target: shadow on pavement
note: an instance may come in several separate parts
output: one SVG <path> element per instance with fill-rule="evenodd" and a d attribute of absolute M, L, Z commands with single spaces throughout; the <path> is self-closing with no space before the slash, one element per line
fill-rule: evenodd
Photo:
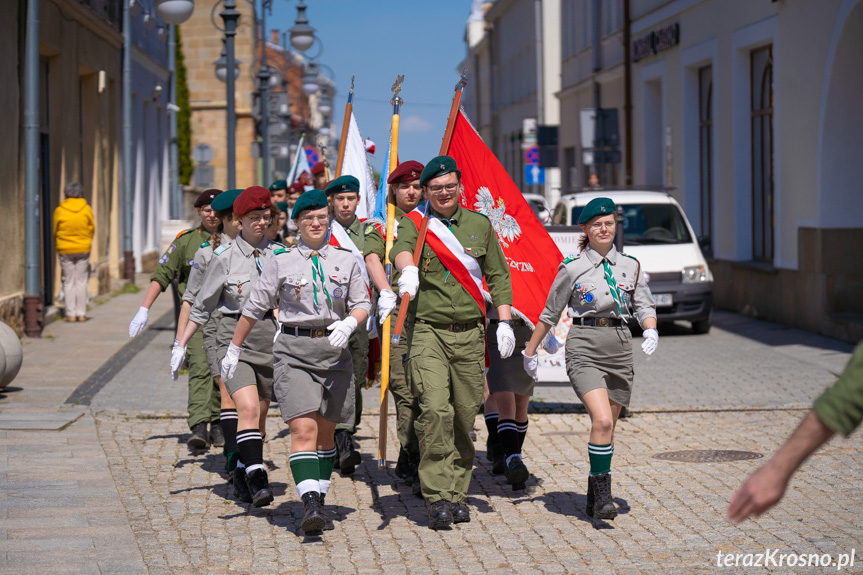
<path fill-rule="evenodd" d="M 586 495 L 572 492 L 548 492 L 542 495 L 532 498 L 531 501 L 541 501 L 548 511 L 561 515 L 574 518 L 580 521 L 591 524 L 595 529 L 614 529 L 613 521 L 606 521 L 589 517 L 584 511 L 586 504 Z M 615 497 L 614 501 L 618 509 L 618 515 L 625 515 L 631 510 L 626 499 Z"/>
<path fill-rule="evenodd" d="M 813 333 L 783 325 L 751 318 L 740 314 L 716 311 L 714 315 L 713 325 L 719 328 L 773 347 L 795 345 L 801 345 L 818 348 L 823 350 L 847 353 L 853 350 L 853 345 Z"/>

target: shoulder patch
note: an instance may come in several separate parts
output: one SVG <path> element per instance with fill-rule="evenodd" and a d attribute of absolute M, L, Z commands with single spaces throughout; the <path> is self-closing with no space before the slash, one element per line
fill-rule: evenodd
<path fill-rule="evenodd" d="M 175 236 L 175 239 L 177 239 L 184 235 L 194 231 L 198 228 L 190 228 L 192 229 L 187 229 L 180 232 Z"/>
<path fill-rule="evenodd" d="M 283 246 L 278 248 L 277 248 L 273 251 L 274 255 L 278 255 L 284 253 L 288 253 L 289 249 Z"/>
<path fill-rule="evenodd" d="M 621 252 L 620 251 L 621 255 L 622 255 L 638 262 L 637 258 L 634 257 L 634 256 Z"/>
<path fill-rule="evenodd" d="M 209 241 L 204 241 L 200 246 L 200 248 L 204 248 L 210 246 Z"/>
<path fill-rule="evenodd" d="M 279 242 L 272 241 L 271 244 L 272 245 L 274 250 L 279 249 L 285 249 L 286 247 L 285 245 Z"/>
<path fill-rule="evenodd" d="M 225 251 L 231 246 L 229 245 L 220 245 L 219 247 L 215 249 L 213 253 L 217 256 L 224 252 Z"/>
<path fill-rule="evenodd" d="M 570 255 L 565 258 L 562 263 L 562 264 L 566 264 L 571 262 L 579 258 L 580 254 L 578 255 Z"/>

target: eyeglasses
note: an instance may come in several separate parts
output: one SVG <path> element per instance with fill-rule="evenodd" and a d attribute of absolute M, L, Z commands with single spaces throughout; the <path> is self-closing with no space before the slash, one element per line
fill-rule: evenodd
<path fill-rule="evenodd" d="M 251 215 L 245 215 L 244 217 L 249 219 L 252 223 L 260 221 L 266 222 L 270 222 L 272 218 L 271 214 L 267 213 L 268 214 L 262 214 L 257 216 Z"/>
<path fill-rule="evenodd" d="M 436 195 L 440 193 L 445 190 L 450 193 L 454 192 L 458 189 L 459 183 L 449 183 L 451 184 L 441 185 L 429 186 L 429 190 L 431 193 Z"/>
<path fill-rule="evenodd" d="M 398 185 L 398 190 L 401 191 L 407 191 L 411 189 L 414 189 L 418 191 L 421 190 L 421 186 L 417 183 L 409 184 L 411 183 L 402 183 Z"/>
<path fill-rule="evenodd" d="M 327 223 L 329 218 L 328 215 L 319 215 L 315 216 L 305 216 L 299 219 L 303 223 L 312 223 L 316 221 L 322 223 Z"/>
<path fill-rule="evenodd" d="M 614 229 L 617 223 L 613 222 L 606 222 L 604 223 L 595 223 L 590 225 L 591 230 L 595 231 L 599 231 L 604 228 L 609 229 Z"/>

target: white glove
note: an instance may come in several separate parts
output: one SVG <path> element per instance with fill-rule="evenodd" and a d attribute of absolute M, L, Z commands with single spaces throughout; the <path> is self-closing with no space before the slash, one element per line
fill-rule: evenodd
<path fill-rule="evenodd" d="M 357 321 L 354 317 L 349 315 L 344 320 L 336 321 L 326 328 L 332 332 L 328 338 L 329 343 L 335 347 L 346 348 L 350 335 L 357 326 Z"/>
<path fill-rule="evenodd" d="M 176 339 L 172 349 L 171 366 L 171 376 L 175 382 L 178 378 L 179 372 L 186 354 L 186 347 L 180 347 Z"/>
<path fill-rule="evenodd" d="M 399 289 L 399 295 L 401 296 L 407 293 L 412 301 L 416 295 L 419 286 L 418 269 L 416 266 L 406 266 L 401 272 L 398 283 Z"/>
<path fill-rule="evenodd" d="M 538 367 L 538 358 L 537 354 L 530 356 L 526 354 L 526 350 L 522 350 L 523 359 L 523 363 L 524 369 L 529 376 L 534 380 L 536 380 Z"/>
<path fill-rule="evenodd" d="M 129 326 L 129 334 L 130 338 L 133 338 L 141 332 L 145 326 L 148 320 L 149 310 L 142 306 L 139 309 Z"/>
<path fill-rule="evenodd" d="M 646 355 L 650 355 L 657 349 L 659 336 L 657 330 L 653 328 L 647 328 L 643 333 L 644 340 L 641 347 L 643 351 Z"/>
<path fill-rule="evenodd" d="M 222 362 L 220 374 L 224 383 L 233 377 L 238 363 L 239 357 L 242 351 L 242 348 L 230 343 L 226 354 Z"/>
<path fill-rule="evenodd" d="M 380 293 L 378 301 L 378 318 L 380 323 L 383 324 L 395 307 L 397 303 L 397 297 L 393 291 L 385 289 Z"/>
<path fill-rule="evenodd" d="M 497 341 L 498 349 L 500 353 L 501 359 L 506 359 L 512 355 L 515 347 L 515 339 L 512 327 L 508 323 L 498 322 L 497 333 Z"/>
<path fill-rule="evenodd" d="M 559 349 L 559 342 L 556 337 L 552 330 L 547 336 L 542 346 L 545 351 L 550 354 L 555 354 Z"/>

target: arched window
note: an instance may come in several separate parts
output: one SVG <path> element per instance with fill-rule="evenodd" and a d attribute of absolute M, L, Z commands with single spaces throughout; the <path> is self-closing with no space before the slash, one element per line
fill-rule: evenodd
<path fill-rule="evenodd" d="M 700 205 L 699 215 L 700 219 L 700 236 L 709 240 L 712 235 L 712 135 L 713 129 L 712 106 L 712 65 L 708 65 L 698 69 L 699 95 L 699 167 L 700 179 L 699 183 Z M 709 242 L 705 245 L 711 246 L 713 242 Z"/>
<path fill-rule="evenodd" d="M 752 256 L 754 260 L 772 263 L 774 256 L 774 186 L 773 159 L 773 100 L 772 45 L 751 51 L 751 142 L 752 164 L 752 215 L 753 229 Z"/>

